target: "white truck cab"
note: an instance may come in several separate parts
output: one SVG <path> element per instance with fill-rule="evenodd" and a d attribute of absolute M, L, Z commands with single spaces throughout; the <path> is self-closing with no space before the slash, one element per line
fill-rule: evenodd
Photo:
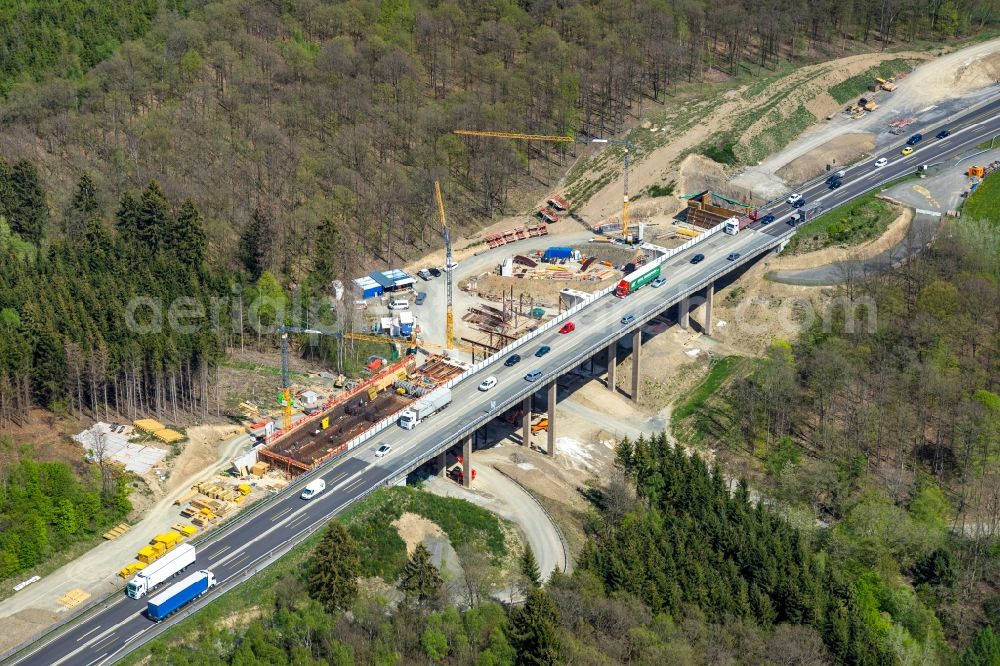
<path fill-rule="evenodd" d="M 305 500 L 310 500 L 312 499 L 325 490 L 326 486 L 324 479 L 315 479 L 307 484 L 300 495 L 301 498 Z"/>

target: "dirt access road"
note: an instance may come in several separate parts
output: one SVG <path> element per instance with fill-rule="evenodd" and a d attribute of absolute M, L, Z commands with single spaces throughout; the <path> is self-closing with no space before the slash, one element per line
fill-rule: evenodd
<path fill-rule="evenodd" d="M 173 472 L 166 482 L 163 497 L 144 513 L 141 519 L 127 532 L 116 540 L 103 542 L 85 554 L 0 603 L 0 652 L 15 646 L 56 621 L 69 610 L 58 604 L 58 598 L 74 589 L 81 589 L 91 595 L 90 600 L 98 599 L 123 586 L 125 582 L 116 574 L 119 568 L 134 560 L 136 552 L 147 544 L 154 535 L 168 530 L 172 524 L 181 520 L 178 507 L 172 501 L 188 490 L 193 483 L 210 476 L 227 465 L 233 456 L 253 445 L 251 438 L 244 434 L 219 442 L 221 432 L 231 432 L 234 427 L 230 426 L 200 426 L 189 430 L 190 441 L 175 461 Z"/>
<path fill-rule="evenodd" d="M 801 137 L 765 159 L 757 166 L 748 168 L 733 179 L 732 183 L 764 198 L 781 197 L 791 186 L 816 175 L 834 159 L 839 165 L 852 161 L 873 148 L 902 141 L 907 135 L 946 120 L 955 111 L 967 108 L 996 93 L 996 84 L 1000 79 L 1000 39 L 995 39 L 943 55 L 918 66 L 906 77 L 898 81 L 898 87 L 893 93 L 881 93 L 878 97 L 879 108 L 853 121 L 838 112 L 831 121 L 822 121 L 805 132 Z M 904 134 L 899 136 L 890 133 L 887 122 L 899 117 L 915 117 L 918 121 L 909 126 Z M 892 57 L 928 57 L 924 54 L 900 53 Z M 828 113 L 841 109 L 839 104 Z M 858 56 L 860 62 L 867 62 L 864 57 Z"/>

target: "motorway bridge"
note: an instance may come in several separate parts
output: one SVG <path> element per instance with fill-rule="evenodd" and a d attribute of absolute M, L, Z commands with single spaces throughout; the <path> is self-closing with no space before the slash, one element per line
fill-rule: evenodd
<path fill-rule="evenodd" d="M 514 367 L 504 367 L 503 360 L 512 350 L 497 355 L 492 362 L 481 362 L 451 387 L 455 398 L 450 406 L 409 431 L 389 426 L 329 465 L 301 477 L 281 493 L 250 509 L 198 542 L 197 568 L 212 569 L 220 583 L 217 589 L 164 623 L 154 624 L 143 615 L 145 600 L 135 600 L 115 593 L 44 636 L 35 639 L 9 656 L 5 663 L 37 666 L 90 665 L 115 661 L 220 594 L 245 580 L 326 523 L 329 518 L 379 487 L 400 481 L 410 472 L 459 445 L 463 447 L 465 465 L 470 465 L 473 433 L 513 405 L 525 404 L 524 426 L 529 428 L 531 396 L 541 390 L 548 392 L 548 453 L 555 455 L 556 412 L 556 381 L 564 374 L 597 357 L 608 365 L 608 386 L 613 391 L 619 339 L 632 337 L 631 398 L 638 399 L 642 346 L 640 327 L 672 307 L 677 307 L 679 324 L 688 326 L 690 303 L 699 300 L 703 331 L 711 332 L 714 285 L 719 279 L 783 245 L 795 230 L 785 223 L 793 209 L 783 202 L 765 210 L 777 219 L 766 227 L 757 222 L 734 237 L 722 233 L 706 234 L 693 246 L 667 256 L 661 269 L 668 282 L 660 288 L 645 287 L 623 300 L 605 292 L 564 315 L 576 323 L 576 331 L 561 336 L 556 324 L 519 340 L 513 346 L 524 359 Z M 848 168 L 841 188 L 829 191 L 821 178 L 797 189 L 809 203 L 822 202 L 826 211 L 915 171 L 919 165 L 937 162 L 953 154 L 966 151 L 1000 133 L 1000 103 L 997 99 L 953 119 L 946 125 L 952 134 L 943 140 L 925 139 L 910 156 L 900 156 L 902 142 Z M 317 476 L 326 480 L 327 491 L 309 503 L 298 498 L 300 487 Z M 491 374 L 500 380 L 488 394 L 476 390 L 481 380 Z M 393 445 L 391 455 L 376 460 L 373 450 L 382 442 Z M 541 359 L 532 355 L 541 344 L 550 346 L 552 351 Z M 541 378 L 532 384 L 523 378 L 530 370 L 541 370 Z M 873 161 L 884 155 L 888 165 L 875 169 Z M 691 265 L 690 258 L 696 253 L 704 254 L 704 261 Z M 627 314 L 636 317 L 628 326 L 620 323 Z M 928 138 L 938 128 L 919 128 Z M 732 253 L 740 253 L 737 260 L 726 259 Z"/>

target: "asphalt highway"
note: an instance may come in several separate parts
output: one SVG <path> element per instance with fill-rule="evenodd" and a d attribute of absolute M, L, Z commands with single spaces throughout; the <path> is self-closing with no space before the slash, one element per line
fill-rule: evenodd
<path fill-rule="evenodd" d="M 453 387 L 453 404 L 408 431 L 392 425 L 321 472 L 328 489 L 310 502 L 298 498 L 302 480 L 251 516 L 199 546 L 197 561 L 191 569 L 211 569 L 222 586 L 253 574 L 279 547 L 340 511 L 372 489 L 400 477 L 525 396 L 542 389 L 561 374 L 579 364 L 709 282 L 776 246 L 795 230 L 785 222 L 794 209 L 781 202 L 767 211 L 777 217 L 770 225 L 754 224 L 734 237 L 720 232 L 665 262 L 662 271 L 668 282 L 660 288 L 646 287 L 623 299 L 610 295 L 599 298 L 572 318 L 577 330 L 561 335 L 556 328 L 526 342 L 517 351 L 523 359 L 511 368 L 496 362 Z M 901 145 L 888 147 L 880 154 L 847 168 L 842 187 L 831 191 L 821 179 L 798 190 L 809 204 L 819 200 L 827 210 L 916 170 L 918 165 L 940 161 L 950 154 L 965 151 L 1000 132 L 1000 99 L 940 127 L 911 129 L 928 137 L 916 146 L 912 156 L 900 156 Z M 13 657 L 8 663 L 40 666 L 109 664 L 149 638 L 154 624 L 143 615 L 146 599 L 132 600 L 123 593 L 83 621 Z M 477 390 L 481 379 L 491 375 L 499 381 L 488 393 Z M 374 451 L 382 442 L 393 446 L 385 458 L 375 458 Z M 535 383 L 523 379 L 530 370 L 540 370 L 544 376 Z M 943 126 L 953 132 L 941 141 L 931 137 Z M 551 352 L 540 358 L 533 355 L 541 345 L 551 346 Z M 873 161 L 884 155 L 888 165 L 875 169 Z M 698 265 L 689 262 L 696 253 L 706 257 Z M 636 317 L 627 327 L 620 322 L 628 314 Z M 736 260 L 728 260 L 729 253 L 740 253 Z M 166 623 L 187 614 L 183 611 Z"/>

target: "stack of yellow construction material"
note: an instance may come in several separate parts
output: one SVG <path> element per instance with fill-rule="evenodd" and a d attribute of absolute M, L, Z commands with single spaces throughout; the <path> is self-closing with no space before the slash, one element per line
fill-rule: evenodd
<path fill-rule="evenodd" d="M 269 464 L 264 462 L 258 462 L 252 466 L 251 470 L 251 474 L 258 477 L 262 476 L 266 474 L 269 468 Z"/>
<path fill-rule="evenodd" d="M 124 579 L 127 579 L 137 572 L 143 569 L 148 565 L 142 562 L 134 562 L 121 569 L 118 575 Z"/>
<path fill-rule="evenodd" d="M 169 550 L 176 546 L 182 540 L 182 534 L 172 530 L 156 536 L 152 539 L 152 544 L 162 543 L 166 551 Z"/>
<path fill-rule="evenodd" d="M 116 526 L 104 534 L 103 538 L 108 540 L 112 540 L 120 536 L 129 529 L 130 526 L 126 523 L 121 523 Z"/>
<path fill-rule="evenodd" d="M 191 525 L 180 523 L 172 525 L 172 529 L 180 534 L 185 537 L 189 537 L 194 535 L 197 531 L 197 528 Z"/>
<path fill-rule="evenodd" d="M 161 554 L 151 546 L 147 545 L 139 550 L 136 557 L 139 561 L 146 564 L 150 564 L 160 557 Z"/>
<path fill-rule="evenodd" d="M 198 493 L 197 487 L 192 487 L 192 489 L 174 501 L 174 504 L 180 506 L 186 503 L 195 497 Z"/>
<path fill-rule="evenodd" d="M 58 599 L 58 603 L 67 608 L 73 608 L 89 598 L 91 594 L 77 588 L 67 593 Z"/>
<path fill-rule="evenodd" d="M 243 483 L 237 486 L 238 491 L 244 496 L 248 495 L 253 491 L 250 485 Z"/>

